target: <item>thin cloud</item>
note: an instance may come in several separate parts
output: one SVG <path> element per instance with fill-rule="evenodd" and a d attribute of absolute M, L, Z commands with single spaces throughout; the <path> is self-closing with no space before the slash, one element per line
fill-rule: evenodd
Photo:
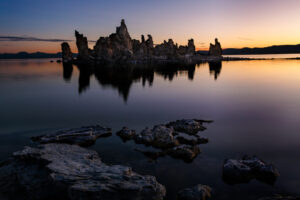
<path fill-rule="evenodd" d="M 0 36 L 0 41 L 32 41 L 49 42 L 71 42 L 75 40 L 59 39 L 49 39 L 33 37 L 29 37 L 13 36 Z M 91 42 L 95 42 L 97 41 L 91 40 L 88 41 Z"/>

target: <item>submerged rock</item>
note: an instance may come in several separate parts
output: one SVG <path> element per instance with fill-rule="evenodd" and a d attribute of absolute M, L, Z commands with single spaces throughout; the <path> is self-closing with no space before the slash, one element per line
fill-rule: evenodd
<path fill-rule="evenodd" d="M 166 152 L 170 155 L 175 158 L 183 159 L 184 161 L 189 162 L 193 161 L 194 158 L 201 152 L 199 147 L 195 145 L 196 146 L 186 145 L 181 145 L 176 147 L 175 147 L 171 149 L 168 149 Z"/>
<path fill-rule="evenodd" d="M 130 167 L 119 165 L 108 165 L 102 162 L 99 156 L 95 151 L 82 148 L 76 145 L 62 144 L 46 144 L 36 148 L 26 147 L 22 150 L 14 153 L 9 167 L 10 171 L 5 177 L 1 177 L 0 181 L 2 184 L 1 191 L 13 197 L 16 192 L 14 189 L 22 191 L 24 194 L 21 199 L 68 199 L 72 200 L 87 199 L 111 200 L 126 199 L 132 199 L 160 200 L 164 197 L 166 192 L 165 187 L 157 182 L 154 176 L 143 176 L 132 171 Z"/>
<path fill-rule="evenodd" d="M 42 144 L 51 143 L 62 143 L 73 144 L 77 144 L 81 146 L 89 146 L 93 144 L 100 137 L 106 137 L 111 135 L 112 133 L 110 128 L 106 128 L 98 125 L 94 126 L 89 126 L 78 128 L 63 130 L 58 131 L 58 132 L 46 134 L 38 136 L 32 137 L 32 140 L 38 142 Z"/>
<path fill-rule="evenodd" d="M 123 140 L 127 140 L 131 139 L 136 136 L 136 134 L 135 130 L 132 130 L 127 127 L 123 127 L 121 130 L 116 133 L 116 134 L 122 138 Z"/>
<path fill-rule="evenodd" d="M 224 161 L 223 170 L 223 177 L 224 181 L 230 184 L 245 183 L 246 183 L 255 178 L 256 179 L 269 184 L 274 184 L 279 174 L 278 170 L 272 165 L 271 164 L 267 164 L 255 156 L 251 157 L 245 155 L 242 159 L 238 160 L 231 159 L 227 159 Z"/>
<path fill-rule="evenodd" d="M 195 186 L 190 188 L 186 188 L 178 192 L 177 196 L 177 200 L 205 200 L 209 198 L 211 198 L 211 190 L 212 190 L 209 186 L 205 185 L 203 185 L 199 184 Z"/>

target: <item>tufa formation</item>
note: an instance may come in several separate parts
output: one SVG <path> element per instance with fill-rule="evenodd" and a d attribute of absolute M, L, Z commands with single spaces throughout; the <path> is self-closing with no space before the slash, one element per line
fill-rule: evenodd
<path fill-rule="evenodd" d="M 188 44 L 186 46 L 180 45 L 180 46 L 171 39 L 165 41 L 161 44 L 155 45 L 152 36 L 148 35 L 146 40 L 144 35 L 141 36 L 141 40 L 132 39 L 129 33 L 124 20 L 122 18 L 120 26 L 116 28 L 116 32 L 111 34 L 107 37 L 100 37 L 97 41 L 93 49 L 88 49 L 88 39 L 77 31 L 75 31 L 76 43 L 78 50 L 78 56 L 76 62 L 82 63 L 115 62 L 148 62 L 159 61 L 176 63 L 181 62 L 186 63 L 190 63 L 202 61 L 207 61 L 210 56 L 205 56 L 198 54 L 195 50 L 194 40 L 192 39 L 188 40 Z M 220 58 L 222 52 L 220 44 L 216 38 L 216 44 L 210 46 L 210 55 Z M 64 42 L 62 45 L 63 57 L 63 62 L 71 62 L 72 60 L 68 44 Z"/>

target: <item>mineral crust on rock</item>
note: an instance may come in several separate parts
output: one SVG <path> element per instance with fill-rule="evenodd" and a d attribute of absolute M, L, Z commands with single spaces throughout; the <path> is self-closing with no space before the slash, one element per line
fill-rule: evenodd
<path fill-rule="evenodd" d="M 155 177 L 151 176 L 137 174 L 129 167 L 121 165 L 108 165 L 102 162 L 99 156 L 95 151 L 82 148 L 76 145 L 62 144 L 46 144 L 36 148 L 26 147 L 22 150 L 14 153 L 11 162 L 7 168 L 10 169 L 8 173 L 0 179 L 1 191 L 8 196 L 14 197 L 17 194 L 15 190 L 22 191 L 22 199 L 64 199 L 69 200 L 91 199 L 111 200 L 128 199 L 139 200 L 143 199 L 148 200 L 162 200 L 166 192 L 165 187 L 157 182 Z"/>
<path fill-rule="evenodd" d="M 61 130 L 56 132 L 42 135 L 33 137 L 32 138 L 33 141 L 36 141 L 42 144 L 51 143 L 62 143 L 73 144 L 77 144 L 81 146 L 89 146 L 93 144 L 100 137 L 106 137 L 111 135 L 112 133 L 110 128 L 107 128 L 97 125 L 93 126 L 87 126 L 79 128 L 69 129 L 65 130 Z"/>
<path fill-rule="evenodd" d="M 243 158 L 238 160 L 232 159 L 227 159 L 224 161 L 223 168 L 223 177 L 224 181 L 230 184 L 245 183 L 246 183 L 255 178 L 256 179 L 266 183 L 271 184 L 275 183 L 276 180 L 279 175 L 278 171 L 274 166 L 270 164 L 266 164 L 266 163 L 255 156 L 250 157 L 248 156 L 244 156 Z"/>

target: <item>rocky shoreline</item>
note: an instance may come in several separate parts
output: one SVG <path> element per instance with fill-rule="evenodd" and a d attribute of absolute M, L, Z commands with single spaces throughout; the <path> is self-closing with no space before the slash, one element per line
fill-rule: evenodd
<path fill-rule="evenodd" d="M 12 157 L 0 164 L 0 194 L 10 199 L 69 199 L 73 200 L 86 199 L 105 199 L 110 200 L 116 199 L 157 200 L 164 199 L 167 192 L 165 186 L 159 183 L 154 176 L 142 175 L 135 172 L 130 167 L 123 165 L 111 165 L 102 162 L 97 152 L 83 147 L 91 146 L 99 137 L 109 137 L 112 133 L 111 129 L 97 125 L 95 125 L 49 133 L 32 138 L 33 141 L 40 143 L 37 147 L 25 147 L 21 150 L 13 153 Z M 158 151 L 146 151 L 135 149 L 151 159 L 168 156 L 188 162 L 192 162 L 195 157 L 200 153 L 199 144 L 207 143 L 208 139 L 200 136 L 200 132 L 206 129 L 205 124 L 213 121 L 194 119 L 181 119 L 164 124 L 156 125 L 152 128 L 145 128 L 139 134 L 134 130 L 125 127 L 116 133 L 123 141 L 132 140 L 138 143 L 154 147 Z M 232 184 L 246 183 L 252 179 L 256 179 L 268 184 L 273 184 L 279 175 L 278 171 L 274 166 L 263 161 L 255 156 L 245 156 L 240 159 L 225 159 L 223 167 L 223 178 L 225 183 Z M 204 200 L 213 197 L 213 188 L 206 185 L 200 184 L 177 191 L 177 200 Z M 285 196 L 275 196 L 261 199 L 276 200 L 296 200 L 297 198 Z"/>

